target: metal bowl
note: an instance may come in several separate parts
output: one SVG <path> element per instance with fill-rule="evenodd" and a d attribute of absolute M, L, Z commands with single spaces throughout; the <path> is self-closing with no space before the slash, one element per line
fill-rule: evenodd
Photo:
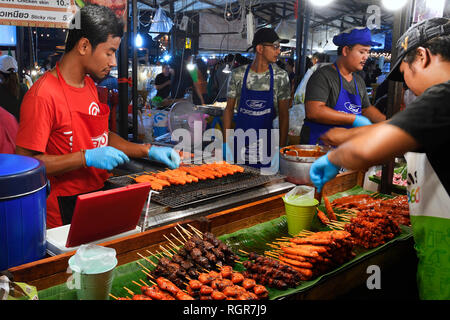
<path fill-rule="evenodd" d="M 329 151 L 329 147 L 313 145 L 292 145 L 282 148 L 280 151 L 280 173 L 286 176 L 286 180 L 292 183 L 297 184 L 312 184 L 310 179 L 309 172 L 312 163 L 316 160 L 321 156 L 325 154 Z M 309 150 L 313 151 L 318 149 L 321 155 L 313 156 L 309 156 L 298 153 L 296 149 Z"/>

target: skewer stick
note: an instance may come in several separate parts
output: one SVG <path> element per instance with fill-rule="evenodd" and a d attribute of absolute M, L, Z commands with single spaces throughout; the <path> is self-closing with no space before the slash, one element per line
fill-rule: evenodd
<path fill-rule="evenodd" d="M 179 248 L 179 246 L 176 246 L 174 242 L 169 238 L 165 235 L 163 235 L 175 249 L 178 250 Z"/>
<path fill-rule="evenodd" d="M 155 278 L 152 274 L 151 276 L 151 271 L 146 268 L 143 268 L 146 270 L 142 270 L 141 268 L 141 271 L 145 273 L 149 278 L 155 280 Z M 156 283 L 150 280 L 148 281 L 152 283 L 152 284 L 156 284 Z"/>
<path fill-rule="evenodd" d="M 171 233 L 172 236 L 179 242 L 183 245 L 186 244 L 184 243 L 180 240 L 173 234 Z"/>
<path fill-rule="evenodd" d="M 178 251 L 174 249 L 169 245 L 171 244 L 166 244 L 167 248 L 165 248 L 169 250 L 169 252 L 173 252 L 175 255 L 177 252 Z"/>
<path fill-rule="evenodd" d="M 174 256 L 172 255 L 174 254 L 172 254 L 165 248 L 161 245 L 159 247 L 170 257 Z"/>
<path fill-rule="evenodd" d="M 203 233 L 199 230 L 189 224 L 187 224 L 195 233 L 201 237 L 203 237 Z"/>
<path fill-rule="evenodd" d="M 170 255 L 165 252 L 160 252 L 156 250 L 157 254 L 159 254 L 161 257 L 166 256 L 169 258 L 171 258 L 171 255 Z"/>
<path fill-rule="evenodd" d="M 143 286 L 137 282 L 133 280 L 132 279 L 132 283 L 133 283 L 138 286 L 141 287 Z"/>
<path fill-rule="evenodd" d="M 109 296 L 110 296 L 116 300 L 118 300 L 118 298 L 113 295 L 110 293 L 109 292 Z"/>
<path fill-rule="evenodd" d="M 192 237 L 193 234 L 186 229 L 184 227 L 177 223 L 178 227 L 184 232 L 185 232 L 185 233 L 189 238 Z"/>
<path fill-rule="evenodd" d="M 141 265 L 141 267 L 149 272 L 152 272 L 142 264 L 139 262 L 137 262 L 140 267 Z"/>
<path fill-rule="evenodd" d="M 140 257 L 144 259 L 150 263 L 154 266 L 156 267 L 157 265 L 152 261 L 148 258 L 139 253 L 137 253 Z"/>
<path fill-rule="evenodd" d="M 123 287 L 129 294 L 134 295 L 135 295 L 135 293 L 126 287 L 125 286 Z"/>
<path fill-rule="evenodd" d="M 238 251 L 242 252 L 244 254 L 249 255 L 249 253 L 240 249 Z"/>
<path fill-rule="evenodd" d="M 148 250 L 146 250 L 150 255 L 155 257 L 155 258 L 159 260 L 159 259 L 161 259 L 156 256 L 158 255 L 151 252 Z M 161 257 L 163 256 L 159 253 L 157 253 L 161 255 Z"/>
<path fill-rule="evenodd" d="M 139 279 L 145 286 L 149 286 L 144 280 L 140 279 Z"/>
<path fill-rule="evenodd" d="M 175 227 L 174 227 L 177 232 L 178 232 L 185 242 L 187 242 L 187 241 L 184 237 L 182 233 Z"/>
<path fill-rule="evenodd" d="M 178 251 L 180 248 L 181 247 L 174 245 L 176 244 L 171 244 L 172 248 L 170 249 L 176 253 L 178 253 Z M 170 248 L 170 247 L 168 244 L 169 248 Z"/>
<path fill-rule="evenodd" d="M 153 277 L 151 275 L 144 270 L 141 270 L 143 273 L 150 277 Z"/>

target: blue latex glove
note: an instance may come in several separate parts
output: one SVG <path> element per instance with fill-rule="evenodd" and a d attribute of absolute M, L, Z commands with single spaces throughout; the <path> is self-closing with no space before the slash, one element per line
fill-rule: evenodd
<path fill-rule="evenodd" d="M 311 180 L 317 188 L 317 191 L 320 192 L 324 184 L 335 177 L 338 173 L 340 168 L 329 161 L 328 154 L 326 154 L 315 161 L 312 165 L 310 169 L 310 178 Z"/>
<path fill-rule="evenodd" d="M 100 169 L 112 170 L 114 168 L 119 165 L 130 161 L 127 155 L 121 151 L 115 148 L 110 146 L 105 147 L 95 148 L 86 150 L 85 155 L 86 165 L 89 167 L 94 167 Z"/>
<path fill-rule="evenodd" d="M 180 161 L 181 161 L 180 156 L 173 148 L 167 147 L 151 146 L 149 150 L 148 155 L 149 159 L 152 160 L 163 163 L 169 167 L 171 169 L 175 169 L 179 167 Z"/>
<path fill-rule="evenodd" d="M 355 119 L 352 125 L 354 127 L 359 127 L 369 125 L 373 124 L 372 123 L 367 117 L 360 115 L 356 115 Z"/>
<path fill-rule="evenodd" d="M 227 143 L 225 142 L 224 141 L 222 150 L 223 154 L 223 160 L 227 162 L 232 163 L 234 162 L 233 158 L 233 153 L 231 149 Z"/>

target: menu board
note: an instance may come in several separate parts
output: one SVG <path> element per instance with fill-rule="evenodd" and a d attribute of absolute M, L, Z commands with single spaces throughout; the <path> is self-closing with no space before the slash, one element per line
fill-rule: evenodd
<path fill-rule="evenodd" d="M 30 26 L 41 27 L 70 28 L 76 27 L 76 20 L 73 27 L 70 22 L 78 9 L 83 7 L 88 4 L 96 4 L 108 7 L 114 11 L 116 15 L 125 20 L 127 12 L 126 8 L 127 0 L 0 0 L 0 25 Z"/>
<path fill-rule="evenodd" d="M 8 25 L 25 26 L 47 27 L 68 28 L 69 24 L 77 10 L 74 0 L 0 0 L 0 24 Z"/>

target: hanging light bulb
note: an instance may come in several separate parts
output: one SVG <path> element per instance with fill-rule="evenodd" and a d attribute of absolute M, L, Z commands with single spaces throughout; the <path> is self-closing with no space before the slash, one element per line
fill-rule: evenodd
<path fill-rule="evenodd" d="M 142 37 L 139 33 L 136 35 L 135 42 L 135 46 L 139 48 L 142 47 L 143 43 L 143 41 Z"/>
<path fill-rule="evenodd" d="M 333 0 L 313 0 L 315 1 L 310 0 L 310 3 L 315 6 L 322 7 L 323 7 L 330 4 Z"/>
<path fill-rule="evenodd" d="M 195 65 L 191 62 L 190 61 L 187 65 L 188 72 L 189 71 L 193 71 L 195 67 Z"/>
<path fill-rule="evenodd" d="M 390 0 L 382 0 L 382 3 L 384 7 L 388 10 L 393 11 L 397 10 L 401 8 L 405 5 L 408 0 L 398 0 L 394 1 Z"/>

